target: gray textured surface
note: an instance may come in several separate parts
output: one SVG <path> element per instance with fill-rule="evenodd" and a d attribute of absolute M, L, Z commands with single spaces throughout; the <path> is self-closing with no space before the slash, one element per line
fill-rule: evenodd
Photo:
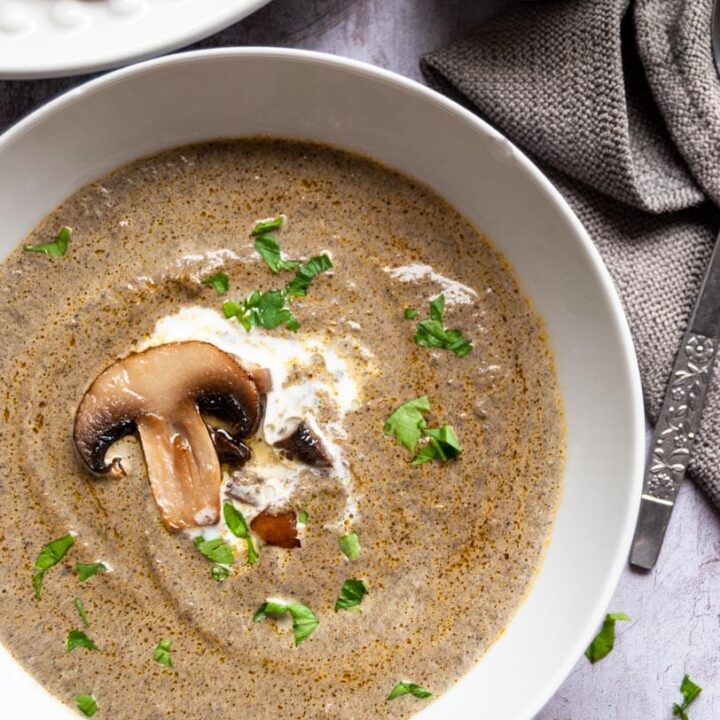
<path fill-rule="evenodd" d="M 692 720 L 716 720 L 720 715 L 720 663 L 716 662 L 720 649 L 720 529 L 717 514 L 691 484 L 683 486 L 662 556 L 655 571 L 645 576 L 626 569 L 610 609 L 628 612 L 635 621 L 621 626 L 615 651 L 609 658 L 593 667 L 583 658 L 537 720 L 671 720 L 673 702 L 680 699 L 677 687 L 686 670 L 706 689 L 689 713 Z M 276 0 L 254 16 L 199 45 L 271 45 L 323 50 L 371 62 L 419 80 L 418 57 L 467 31 L 479 19 L 510 0 Z M 0 83 L 0 127 L 8 125 L 49 98 L 78 83 L 79 79 L 18 83 Z"/>

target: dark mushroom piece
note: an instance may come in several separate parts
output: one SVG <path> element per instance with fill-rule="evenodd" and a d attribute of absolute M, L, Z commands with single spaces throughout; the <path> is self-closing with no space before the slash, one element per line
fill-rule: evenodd
<path fill-rule="evenodd" d="M 292 460 L 298 460 L 312 466 L 319 467 L 331 467 L 333 463 L 332 456 L 326 448 L 317 432 L 312 428 L 307 420 L 301 420 L 290 435 L 274 443 L 275 447 L 284 450 L 288 458 Z"/>
<path fill-rule="evenodd" d="M 81 401 L 75 416 L 74 439 L 78 453 L 89 469 L 98 474 L 124 474 L 118 457 L 108 463 L 105 458 L 109 446 L 124 435 L 137 432 L 143 448 L 151 489 L 166 524 L 173 529 L 215 524 L 219 520 L 221 475 L 218 455 L 200 412 L 210 413 L 229 422 L 233 439 L 247 437 L 257 429 L 260 419 L 260 394 L 252 376 L 233 357 L 208 343 L 191 341 L 163 345 L 130 355 L 109 367 L 96 378 Z"/>
<path fill-rule="evenodd" d="M 226 430 L 207 425 L 208 430 L 220 462 L 235 466 L 240 466 L 247 462 L 251 456 L 251 450 L 246 444 L 236 438 Z"/>
<path fill-rule="evenodd" d="M 250 524 L 251 530 L 257 534 L 267 545 L 275 546 L 287 549 L 293 549 L 301 546 L 301 542 L 297 537 L 296 513 L 292 510 L 273 514 L 267 507 L 253 519 Z"/>

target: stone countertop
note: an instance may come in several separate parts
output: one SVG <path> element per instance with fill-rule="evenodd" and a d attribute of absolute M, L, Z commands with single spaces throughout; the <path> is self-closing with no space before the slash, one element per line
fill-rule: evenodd
<path fill-rule="evenodd" d="M 720 716 L 720 586 L 720 525 L 717 513 L 691 483 L 682 488 L 660 560 L 654 572 L 643 574 L 626 569 L 609 610 L 627 612 L 634 621 L 619 624 L 615 650 L 608 658 L 592 667 L 584 656 L 536 720 L 672 720 L 672 703 L 680 700 L 679 683 L 686 672 L 705 689 L 688 713 L 692 720 L 717 720 Z M 323 51 L 361 59 L 421 81 L 417 60 L 423 54 L 463 34 L 479 20 L 508 4 L 513 0 L 276 0 L 254 15 L 194 46 L 198 48 L 240 45 L 286 46 Z M 48 100 L 87 79 L 86 77 L 23 82 L 0 82 L 0 130 Z"/>

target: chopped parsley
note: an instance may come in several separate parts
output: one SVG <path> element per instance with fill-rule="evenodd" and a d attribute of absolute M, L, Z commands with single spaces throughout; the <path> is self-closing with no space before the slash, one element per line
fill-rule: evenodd
<path fill-rule="evenodd" d="M 298 268 L 295 278 L 286 285 L 285 291 L 287 295 L 291 297 L 300 296 L 305 296 L 312 281 L 316 276 L 332 268 L 333 264 L 327 254 L 315 256 Z"/>
<path fill-rule="evenodd" d="M 74 697 L 75 702 L 78 709 L 81 713 L 87 717 L 92 717 L 98 712 L 98 706 L 96 700 L 92 694 L 81 694 Z"/>
<path fill-rule="evenodd" d="M 252 565 L 258 562 L 258 554 L 256 549 L 246 521 L 243 514 L 229 501 L 225 501 L 223 507 L 223 515 L 226 525 L 235 536 L 246 541 L 248 563 Z"/>
<path fill-rule="evenodd" d="M 227 274 L 221 271 L 213 274 L 201 281 L 201 284 L 212 287 L 220 297 L 228 292 L 229 286 L 229 279 Z"/>
<path fill-rule="evenodd" d="M 235 317 L 248 332 L 253 327 L 260 326 L 267 329 L 274 329 L 283 324 L 289 330 L 294 331 L 298 329 L 299 322 L 292 312 L 286 305 L 287 299 L 284 293 L 278 290 L 270 290 L 262 293 L 255 291 L 242 301 L 226 301 L 222 307 L 225 318 Z"/>
<path fill-rule="evenodd" d="M 431 697 L 432 693 L 417 684 L 405 682 L 398 682 L 387 697 L 385 701 L 390 701 L 405 695 L 409 694 L 419 699 L 423 699 Z"/>
<path fill-rule="evenodd" d="M 433 459 L 444 461 L 455 459 L 461 455 L 462 451 L 459 441 L 452 427 L 446 424 L 438 428 L 428 428 L 423 414 L 432 409 L 427 396 L 422 396 L 399 406 L 388 418 L 383 427 L 384 433 L 393 437 L 407 449 L 414 453 L 422 436 L 427 439 L 427 443 L 421 446 L 411 461 L 411 465 L 418 465 Z"/>
<path fill-rule="evenodd" d="M 256 239 L 254 245 L 255 249 L 262 257 L 273 273 L 277 273 L 283 271 L 295 270 L 300 266 L 300 262 L 293 260 L 286 260 L 282 258 L 279 242 L 273 237 L 269 235 L 259 235 Z"/>
<path fill-rule="evenodd" d="M 356 560 L 360 553 L 360 545 L 358 533 L 353 531 L 339 538 L 339 545 L 342 552 L 348 559 L 352 561 Z"/>
<path fill-rule="evenodd" d="M 80 582 L 84 582 L 98 573 L 107 573 L 107 566 L 102 562 L 95 562 L 93 563 L 79 563 L 75 565 L 75 570 L 78 575 Z"/>
<path fill-rule="evenodd" d="M 172 668 L 171 647 L 170 641 L 163 639 L 159 641 L 159 642 L 154 652 L 154 660 L 160 664 L 168 668 Z"/>
<path fill-rule="evenodd" d="M 682 718 L 680 720 L 690 720 L 686 711 L 702 691 L 702 688 L 695 683 L 690 678 L 686 673 L 681 683 L 680 691 L 683 696 L 683 700 L 682 704 L 673 704 L 673 716 Z"/>
<path fill-rule="evenodd" d="M 27 252 L 42 253 L 52 257 L 62 257 L 66 255 L 69 241 L 72 231 L 71 227 L 63 226 L 53 240 L 54 241 L 36 245 L 25 245 L 23 249 Z"/>
<path fill-rule="evenodd" d="M 97 645 L 87 636 L 85 632 L 78 630 L 71 630 L 68 635 L 66 646 L 67 652 L 70 652 L 76 648 L 81 647 L 90 650 L 98 650 Z"/>
<path fill-rule="evenodd" d="M 344 583 L 341 589 L 340 595 L 336 601 L 334 611 L 351 609 L 360 605 L 364 597 L 368 592 L 365 584 L 362 580 L 356 579 L 347 579 Z"/>
<path fill-rule="evenodd" d="M 418 313 L 417 311 L 411 308 L 405 308 L 403 314 L 405 319 L 414 319 L 417 317 Z"/>
<path fill-rule="evenodd" d="M 229 573 L 228 568 L 226 567 L 222 570 L 216 570 L 217 567 L 233 565 L 234 559 L 232 548 L 220 538 L 216 538 L 211 540 L 206 540 L 203 536 L 199 536 L 194 539 L 193 543 L 197 550 L 204 556 L 211 561 L 216 564 L 211 570 L 211 577 L 216 580 L 221 581 L 226 579 Z"/>
<path fill-rule="evenodd" d="M 227 566 L 216 564 L 211 568 L 211 577 L 215 580 L 219 582 L 223 582 L 227 580 L 230 574 L 230 570 Z"/>
<path fill-rule="evenodd" d="M 616 621 L 629 621 L 632 619 L 624 613 L 620 612 L 607 614 L 601 629 L 584 653 L 591 663 L 595 663 L 603 659 L 613 650 L 615 639 L 615 627 Z"/>
<path fill-rule="evenodd" d="M 74 605 L 76 609 L 78 614 L 82 621 L 85 627 L 89 627 L 90 623 L 89 622 L 88 616 L 83 604 L 80 598 L 76 597 L 74 601 Z"/>
<path fill-rule="evenodd" d="M 286 613 L 290 614 L 292 620 L 295 645 L 298 645 L 307 638 L 315 631 L 319 624 L 319 620 L 315 614 L 309 607 L 297 602 L 285 604 L 268 600 L 261 605 L 256 612 L 253 618 L 254 622 L 260 622 L 269 615 L 281 615 Z"/>
<path fill-rule="evenodd" d="M 388 418 L 383 427 L 385 433 L 395 438 L 399 443 L 413 453 L 427 423 L 422 413 L 430 411 L 430 402 L 426 396 L 422 396 L 399 406 Z"/>
<path fill-rule="evenodd" d="M 303 510 L 299 510 L 297 514 L 297 522 L 300 524 L 307 525 L 309 517 L 307 511 Z"/>
<path fill-rule="evenodd" d="M 445 301 L 444 294 L 440 295 L 430 302 L 430 319 L 418 322 L 416 329 L 415 340 L 416 344 L 423 347 L 435 347 L 452 351 L 457 357 L 462 357 L 472 351 L 473 347 L 472 343 L 465 338 L 460 330 L 445 328 L 443 320 Z"/>
<path fill-rule="evenodd" d="M 223 305 L 223 312 L 226 318 L 236 318 L 248 332 L 255 326 L 273 330 L 281 325 L 294 332 L 299 328 L 300 324 L 290 308 L 292 298 L 306 295 L 311 282 L 317 275 L 333 268 L 331 260 L 326 254 L 312 257 L 302 265 L 299 261 L 283 259 L 279 241 L 269 233 L 280 228 L 284 222 L 284 215 L 258 222 L 252 231 L 255 241 L 254 246 L 273 273 L 290 270 L 296 270 L 296 275 L 282 290 L 274 289 L 263 292 L 255 291 L 241 301 L 226 301 Z"/>
<path fill-rule="evenodd" d="M 428 443 L 421 447 L 411 462 L 412 465 L 418 465 L 434 459 L 445 461 L 459 457 L 462 451 L 459 441 L 452 427 L 446 424 L 438 428 L 424 428 L 423 433 L 428 439 Z"/>
<path fill-rule="evenodd" d="M 254 227 L 251 233 L 253 238 L 278 229 L 283 225 L 285 219 L 283 215 L 279 215 L 279 216 L 258 222 Z"/>
<path fill-rule="evenodd" d="M 62 559 L 74 544 L 74 539 L 70 534 L 46 544 L 42 547 L 34 565 L 35 571 L 33 578 L 33 585 L 36 598 L 40 599 L 43 579 L 46 572 L 62 560 Z"/>

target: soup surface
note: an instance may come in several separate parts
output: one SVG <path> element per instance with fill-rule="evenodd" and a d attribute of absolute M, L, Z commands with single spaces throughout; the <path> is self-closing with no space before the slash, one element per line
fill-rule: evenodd
<path fill-rule="evenodd" d="M 502 257 L 476 229 L 432 191 L 367 159 L 318 145 L 260 139 L 189 146 L 136 162 L 80 190 L 41 222 L 25 241 L 32 245 L 51 241 L 62 225 L 73 228 L 65 256 L 15 250 L 0 268 L 2 431 L 0 437 L 0 642 L 54 695 L 72 706 L 77 695 L 93 694 L 100 716 L 116 720 L 228 718 L 406 718 L 433 700 L 408 695 L 385 699 L 399 681 L 415 682 L 437 697 L 470 668 L 503 630 L 528 591 L 550 532 L 560 488 L 564 449 L 561 403 L 544 328 Z M 264 363 L 273 374 L 264 423 L 248 442 L 253 458 L 241 469 L 224 466 L 221 494 L 250 521 L 267 506 L 296 512 L 300 548 L 274 547 L 252 533 L 260 560 L 248 563 L 246 541 L 231 534 L 225 524 L 170 531 L 151 493 L 141 445 L 135 436 L 124 437 L 106 456 L 121 457 L 125 475 L 97 477 L 79 459 L 73 440 L 73 418 L 85 391 L 102 370 L 133 351 L 183 339 L 209 341 L 244 362 Z M 316 275 L 304 295 L 287 302 L 300 328 L 244 328 L 236 317 L 223 317 L 223 303 L 287 285 L 298 269 L 271 271 L 250 234 L 258 220 L 282 213 L 287 220 L 271 232 L 288 260 L 328 254 L 334 267 Z M 291 419 L 311 415 L 333 458 L 330 468 L 310 467 L 271 447 Z M 429 302 L 443 294 L 442 329 L 458 329 L 473 346 L 468 354 L 416 343 L 417 324 L 431 318 Z M 382 428 L 398 406 L 425 395 L 429 403 L 415 427 L 421 438 L 412 452 Z M 252 619 L 267 599 L 303 604 L 320 622 L 297 646 L 288 615 Z M 43 577 L 40 599 L 33 593 L 34 564 L 43 544 L 71 533 L 75 544 Z M 197 536 L 219 539 L 233 549 L 234 563 L 212 563 L 192 542 Z M 355 607 L 334 609 L 346 580 L 360 580 L 366 593 Z M 425 429 L 451 426 L 460 444 L 442 443 L 439 458 Z M 351 561 L 341 549 L 339 539 L 356 531 L 360 553 Z M 98 647 L 67 649 L 68 632 L 80 630 Z M 220 271 L 228 274 L 229 290 L 223 297 L 204 281 Z M 102 562 L 104 570 L 81 582 L 76 564 Z M 169 648 L 172 667 L 157 661 L 160 640 Z M 410 464 L 416 453 L 431 447 L 429 462 Z M 88 624 L 77 614 L 79 598 Z"/>

